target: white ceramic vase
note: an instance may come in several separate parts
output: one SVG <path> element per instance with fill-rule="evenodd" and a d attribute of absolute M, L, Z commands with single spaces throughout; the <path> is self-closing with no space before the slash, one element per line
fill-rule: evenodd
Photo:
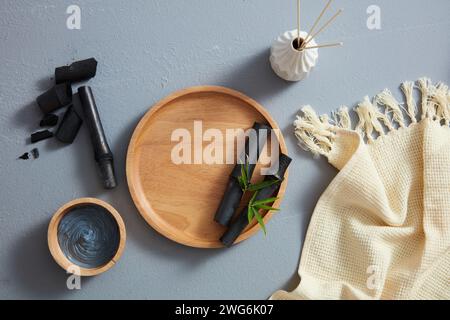
<path fill-rule="evenodd" d="M 315 66 L 318 60 L 318 48 L 304 50 L 300 51 L 294 48 L 293 42 L 298 36 L 297 30 L 293 30 L 286 32 L 277 38 L 273 44 L 271 51 L 270 62 L 273 70 L 278 76 L 288 81 L 299 81 L 305 78 Z M 301 31 L 299 36 L 303 39 L 307 38 L 306 37 L 308 33 Z M 317 44 L 313 38 L 308 44 L 308 46 L 316 46 Z"/>

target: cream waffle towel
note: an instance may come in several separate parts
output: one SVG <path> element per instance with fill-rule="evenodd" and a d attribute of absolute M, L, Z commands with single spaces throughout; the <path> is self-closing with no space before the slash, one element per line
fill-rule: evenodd
<path fill-rule="evenodd" d="M 270 299 L 450 299 L 450 97 L 447 85 L 440 83 L 435 85 L 423 77 L 417 83 L 417 88 L 413 82 L 404 82 L 401 87 L 405 97 L 405 103 L 401 104 L 387 89 L 371 100 L 367 96 L 355 109 L 359 121 L 353 130 L 350 115 L 346 107 L 341 107 L 331 119 L 326 115 L 318 117 L 310 106 L 303 107 L 303 115 L 295 120 L 295 133 L 302 146 L 317 155 L 323 155 L 340 171 L 319 200 L 313 214 L 305 241 L 299 266 L 300 284 L 293 292 L 278 291 Z M 420 101 L 417 113 L 415 99 Z"/>

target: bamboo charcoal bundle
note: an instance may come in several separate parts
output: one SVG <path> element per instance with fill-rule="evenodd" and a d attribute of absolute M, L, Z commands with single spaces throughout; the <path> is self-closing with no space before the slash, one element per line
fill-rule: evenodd
<path fill-rule="evenodd" d="M 292 160 L 288 155 L 281 154 L 279 160 L 278 172 L 274 175 L 266 176 L 265 181 L 279 180 L 281 183 L 273 184 L 259 191 L 256 196 L 255 201 L 256 201 L 272 197 L 276 194 L 285 175 L 285 173 Z M 233 221 L 228 229 L 224 234 L 220 240 L 225 246 L 230 247 L 236 240 L 249 223 L 247 213 L 248 207 L 245 207 L 236 219 L 237 220 Z"/>
<path fill-rule="evenodd" d="M 256 165 L 256 163 L 263 148 L 267 140 L 267 134 L 271 129 L 269 126 L 255 122 L 252 132 L 257 134 L 252 138 L 251 134 L 246 142 L 244 151 L 240 157 L 240 159 L 233 170 L 229 179 L 227 189 L 216 213 L 215 217 L 215 221 L 224 226 L 228 225 L 236 210 L 240 202 L 243 195 L 243 192 L 237 178 L 241 175 L 241 165 L 246 163 L 248 161 L 249 164 L 248 169 L 248 177 L 250 180 Z M 266 131 L 261 135 L 261 131 Z"/>

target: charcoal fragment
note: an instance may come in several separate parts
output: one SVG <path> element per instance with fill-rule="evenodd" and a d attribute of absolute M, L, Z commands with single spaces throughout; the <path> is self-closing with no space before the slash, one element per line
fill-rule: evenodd
<path fill-rule="evenodd" d="M 70 106 L 66 112 L 60 125 L 55 135 L 58 140 L 64 143 L 71 144 L 75 139 L 83 122 L 81 118 L 78 114 L 73 106 Z"/>
<path fill-rule="evenodd" d="M 50 113 L 48 114 L 46 114 L 42 120 L 40 122 L 40 127 L 52 127 L 57 125 L 59 118 L 57 115 Z"/>
<path fill-rule="evenodd" d="M 40 155 L 39 150 L 38 148 L 35 148 L 31 150 L 31 153 L 34 159 L 38 159 Z"/>
<path fill-rule="evenodd" d="M 18 159 L 25 160 L 29 160 L 29 153 L 27 152 L 25 153 L 18 158 Z"/>
<path fill-rule="evenodd" d="M 91 58 L 89 59 L 83 60 L 72 63 L 70 66 L 65 66 L 59 67 L 55 69 L 55 80 L 56 84 L 67 82 L 72 83 L 80 82 L 95 77 L 97 68 L 97 62 L 95 58 Z"/>
<path fill-rule="evenodd" d="M 53 137 L 53 133 L 48 130 L 43 130 L 45 131 L 40 131 L 32 134 L 31 137 L 31 143 L 36 143 L 43 140 L 48 139 Z"/>
<path fill-rule="evenodd" d="M 47 114 L 59 109 L 68 105 L 72 102 L 72 88 L 70 83 L 63 83 L 55 86 L 39 96 L 36 100 L 39 107 L 44 114 Z"/>

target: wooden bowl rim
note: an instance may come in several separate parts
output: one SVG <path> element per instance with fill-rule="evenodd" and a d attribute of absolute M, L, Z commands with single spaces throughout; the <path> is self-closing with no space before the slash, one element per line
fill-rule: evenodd
<path fill-rule="evenodd" d="M 138 187 L 140 183 L 134 183 L 132 163 L 134 156 L 135 145 L 139 139 L 143 129 L 148 121 L 170 102 L 186 95 L 205 92 L 212 92 L 230 95 L 247 103 L 263 116 L 273 129 L 277 129 L 277 134 L 280 145 L 281 153 L 288 155 L 288 150 L 279 126 L 266 109 L 261 106 L 258 102 L 242 93 L 232 89 L 220 86 L 193 86 L 176 91 L 162 99 L 151 107 L 149 109 L 141 119 L 134 130 L 127 150 L 126 167 L 126 174 L 129 190 L 134 203 L 140 214 L 148 224 L 160 234 L 169 239 L 180 244 L 198 248 L 212 249 L 217 248 L 224 248 L 223 244 L 218 240 L 214 242 L 197 239 L 190 237 L 180 237 L 180 233 L 175 233 L 168 229 L 161 226 L 153 216 L 158 216 L 155 210 L 149 206 L 148 211 L 141 203 Z M 287 187 L 289 172 L 288 170 L 277 194 L 278 199 L 274 202 L 273 207 L 279 208 Z M 235 242 L 237 244 L 249 238 L 261 229 L 256 223 L 255 225 L 241 234 Z M 265 214 L 263 219 L 266 224 L 274 214 L 270 212 Z"/>
<path fill-rule="evenodd" d="M 105 272 L 114 266 L 120 258 L 125 248 L 126 238 L 126 232 L 125 225 L 121 216 L 114 207 L 102 200 L 94 198 L 81 198 L 70 201 L 59 208 L 50 221 L 48 229 L 48 244 L 51 254 L 56 262 L 67 272 L 76 274 L 71 269 L 72 266 L 76 266 L 80 272 L 79 276 L 94 276 Z M 64 215 L 74 208 L 83 205 L 97 205 L 102 207 L 108 211 L 115 220 L 118 226 L 120 238 L 119 245 L 115 254 L 109 262 L 102 266 L 94 268 L 87 268 L 81 267 L 70 261 L 62 251 L 59 245 L 57 232 L 59 224 Z"/>

